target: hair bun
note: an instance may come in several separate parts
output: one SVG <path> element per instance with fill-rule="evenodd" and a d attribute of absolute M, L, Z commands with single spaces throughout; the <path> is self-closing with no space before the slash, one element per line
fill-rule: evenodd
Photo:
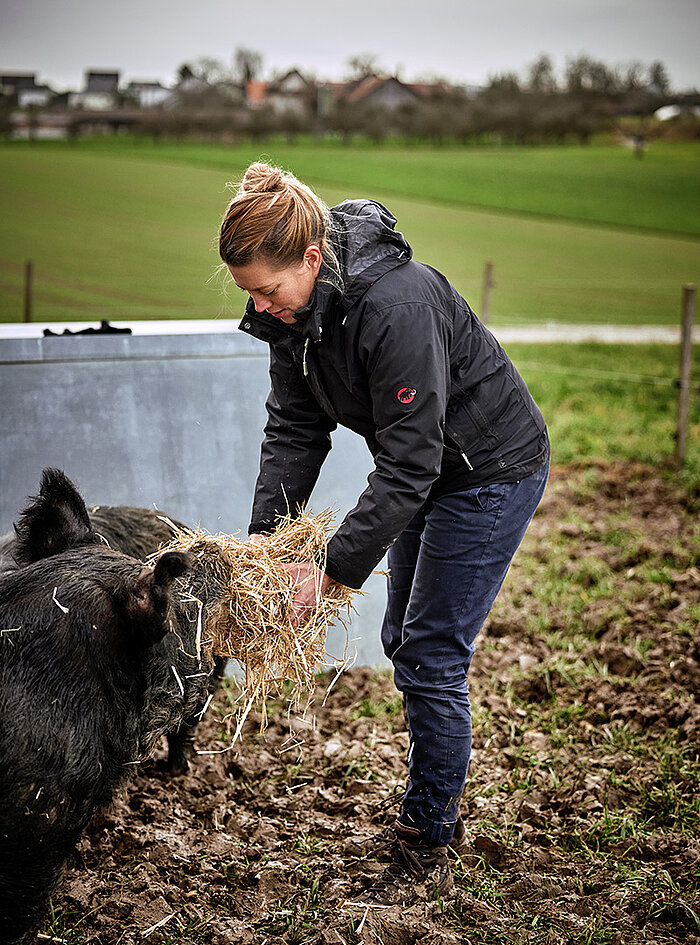
<path fill-rule="evenodd" d="M 249 166 L 241 183 L 241 192 L 273 193 L 283 191 L 286 187 L 283 172 L 279 169 L 262 162 L 256 162 Z"/>

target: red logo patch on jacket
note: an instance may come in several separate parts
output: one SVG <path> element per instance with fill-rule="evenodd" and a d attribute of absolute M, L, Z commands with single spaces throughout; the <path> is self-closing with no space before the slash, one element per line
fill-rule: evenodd
<path fill-rule="evenodd" d="M 409 387 L 405 387 L 400 389 L 397 393 L 397 397 L 400 402 L 404 404 L 408 404 L 412 402 L 416 394 L 416 390 Z"/>

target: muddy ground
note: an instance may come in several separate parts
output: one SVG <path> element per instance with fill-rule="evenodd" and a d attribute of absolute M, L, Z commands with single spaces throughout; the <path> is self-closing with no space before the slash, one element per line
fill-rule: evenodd
<path fill-rule="evenodd" d="M 251 716 L 242 742 L 222 754 L 199 754 L 187 775 L 173 778 L 160 771 L 157 757 L 92 821 L 53 900 L 54 918 L 43 925 L 40 939 L 78 943 L 210 943 L 214 945 L 316 945 L 478 943 L 700 943 L 698 788 L 700 569 L 700 498 L 650 468 L 621 466 L 554 469 L 548 491 L 481 638 L 471 676 L 475 726 L 474 756 L 462 809 L 469 834 L 469 853 L 452 859 L 456 898 L 410 909 L 369 910 L 356 905 L 361 875 L 372 875 L 381 865 L 359 861 L 344 851 L 346 837 L 371 833 L 396 813 L 387 801 L 404 782 L 407 733 L 391 676 L 359 667 L 341 676 L 323 707 L 320 695 L 305 716 L 287 719 L 281 705 L 264 735 Z M 199 751 L 214 751 L 227 745 L 225 718 L 236 695 L 229 686 L 218 695 L 198 734 Z"/>

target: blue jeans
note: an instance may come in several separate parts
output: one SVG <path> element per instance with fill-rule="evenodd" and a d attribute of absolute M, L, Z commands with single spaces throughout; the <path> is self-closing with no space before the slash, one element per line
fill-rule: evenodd
<path fill-rule="evenodd" d="M 445 844 L 451 840 L 465 784 L 471 749 L 472 733 L 467 674 L 474 652 L 474 641 L 491 608 L 518 547 L 544 491 L 549 469 L 548 463 L 532 475 L 516 483 L 494 484 L 446 495 L 425 504 L 389 551 L 388 603 L 382 629 L 382 647 L 394 666 L 395 685 L 404 695 L 410 737 L 409 780 L 399 820 L 420 830 L 429 846 Z"/>

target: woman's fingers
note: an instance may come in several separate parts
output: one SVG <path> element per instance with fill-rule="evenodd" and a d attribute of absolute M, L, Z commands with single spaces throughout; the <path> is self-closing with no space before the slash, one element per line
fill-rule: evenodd
<path fill-rule="evenodd" d="M 330 582 L 327 575 L 311 562 L 297 562 L 291 563 L 279 564 L 280 569 L 291 574 L 297 587 L 292 606 L 292 625 L 297 626 L 310 612 L 318 607 L 319 602 Z"/>

